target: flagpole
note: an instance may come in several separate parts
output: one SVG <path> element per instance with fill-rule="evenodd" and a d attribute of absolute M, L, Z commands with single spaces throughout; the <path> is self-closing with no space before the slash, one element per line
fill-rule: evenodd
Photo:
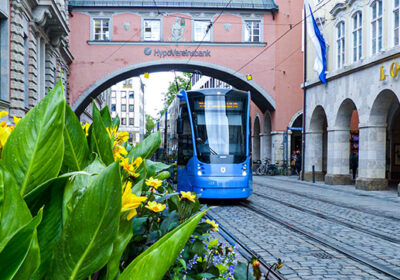
<path fill-rule="evenodd" d="M 303 82 L 303 109 L 302 130 L 302 163 L 301 180 L 304 180 L 305 167 L 305 163 L 306 135 L 306 91 L 307 69 L 307 20 L 306 16 L 307 16 L 305 5 L 304 6 L 304 32 L 303 36 L 304 48 L 304 52 L 303 71 L 304 75 Z"/>

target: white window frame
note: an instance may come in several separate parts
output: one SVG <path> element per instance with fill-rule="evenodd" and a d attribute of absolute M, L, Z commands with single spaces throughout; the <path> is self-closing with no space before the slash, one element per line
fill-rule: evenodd
<path fill-rule="evenodd" d="M 356 11 L 351 18 L 352 24 L 352 58 L 353 62 L 359 61 L 362 57 L 363 53 L 363 37 L 362 33 L 363 29 L 363 23 L 362 12 L 360 11 Z"/>
<path fill-rule="evenodd" d="M 212 31 L 212 26 L 208 31 L 206 35 L 205 33 L 206 31 L 211 22 L 211 20 L 207 19 L 194 19 L 193 22 L 193 41 L 196 42 L 210 42 L 212 37 L 211 35 Z"/>
<path fill-rule="evenodd" d="M 162 35 L 161 37 L 162 31 L 162 26 L 161 19 L 143 19 L 143 41 L 161 41 L 162 39 Z M 158 33 L 156 28 L 152 25 L 153 23 L 157 23 L 159 24 L 158 29 Z M 152 23 L 151 25 L 147 27 L 145 26 L 149 23 Z M 150 31 L 146 31 L 149 27 Z M 154 28 L 155 30 L 152 29 Z"/>
<path fill-rule="evenodd" d="M 262 30 L 263 25 L 261 20 L 259 19 L 246 19 L 244 20 L 243 33 L 243 40 L 244 42 L 253 43 L 259 43 L 263 41 L 262 35 L 263 33 L 263 28 Z M 258 27 L 259 32 L 258 37 L 258 41 L 254 40 L 254 37 L 258 35 L 254 35 L 254 23 L 258 23 L 259 26 Z M 251 29 L 249 33 L 248 24 L 251 23 Z M 251 37 L 248 39 L 249 35 Z"/>
<path fill-rule="evenodd" d="M 371 46 L 370 50 L 372 55 L 377 54 L 383 50 L 383 30 L 384 26 L 383 19 L 384 12 L 383 1 L 379 0 L 375 0 L 370 6 L 371 13 L 370 11 L 371 18 L 370 25 L 371 30 L 370 34 L 371 42 L 370 40 Z M 374 9 L 374 7 L 378 5 L 378 3 L 381 3 L 382 7 L 382 13 L 380 16 L 378 6 L 377 9 L 377 15 L 374 19 L 373 13 Z M 382 25 L 381 32 L 382 33 L 378 34 L 379 30 L 379 23 Z M 375 27 L 376 36 L 375 39 L 373 35 L 374 33 L 374 25 Z M 381 48 L 379 48 L 379 37 L 380 39 Z"/>
<path fill-rule="evenodd" d="M 393 30 L 392 36 L 393 34 L 392 40 L 393 38 L 393 44 L 391 45 L 395 46 L 393 47 L 400 46 L 400 0 L 395 0 L 391 3 L 393 3 L 392 15 L 393 19 L 392 22 L 393 26 L 392 32 Z M 397 14 L 397 28 L 396 25 L 396 12 Z M 395 1 L 397 1 L 397 6 L 395 5 Z M 397 36 L 397 43 L 396 40 L 396 34 Z"/>
<path fill-rule="evenodd" d="M 346 25 L 344 20 L 341 21 L 336 24 L 335 28 L 336 34 L 335 43 L 336 55 L 335 59 L 336 63 L 336 68 L 338 69 L 342 68 L 345 64 L 346 54 Z M 340 30 L 340 35 L 339 33 Z"/>
<path fill-rule="evenodd" d="M 112 23 L 111 18 L 105 17 L 93 17 L 91 20 L 91 36 L 92 40 L 97 41 L 111 41 L 112 39 L 112 31 L 111 33 L 112 27 Z M 101 38 L 100 39 L 96 39 L 96 30 L 95 32 L 96 25 L 96 21 L 101 21 L 101 30 L 100 34 Z M 103 21 L 108 21 L 108 38 L 104 38 L 104 35 L 105 37 L 107 33 L 103 30 Z"/>

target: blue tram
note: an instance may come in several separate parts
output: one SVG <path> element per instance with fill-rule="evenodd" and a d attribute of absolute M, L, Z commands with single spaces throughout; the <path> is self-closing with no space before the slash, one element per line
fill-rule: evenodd
<path fill-rule="evenodd" d="M 177 156 L 177 185 L 178 191 L 187 191 L 196 192 L 201 198 L 222 199 L 241 199 L 249 197 L 252 192 L 252 172 L 250 150 L 250 93 L 231 89 L 221 89 L 204 89 L 193 91 L 181 91 L 171 105 L 166 115 L 168 119 L 165 132 L 165 150 Z"/>

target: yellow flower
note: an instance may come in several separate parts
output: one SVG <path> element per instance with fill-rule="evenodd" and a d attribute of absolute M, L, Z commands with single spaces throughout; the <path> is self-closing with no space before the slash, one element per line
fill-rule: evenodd
<path fill-rule="evenodd" d="M 123 131 L 119 132 L 118 133 L 116 139 L 116 141 L 120 144 L 124 143 L 124 142 L 128 141 L 129 137 L 129 132 Z"/>
<path fill-rule="evenodd" d="M 11 133 L 12 129 L 12 127 L 4 126 L 0 126 L 0 149 L 3 148 L 8 138 Z"/>
<path fill-rule="evenodd" d="M 121 154 L 122 155 L 126 156 L 128 153 L 124 147 L 118 144 L 116 144 L 115 146 L 114 144 L 113 151 L 114 160 L 117 160 L 122 158 Z"/>
<path fill-rule="evenodd" d="M 165 204 L 161 204 L 154 201 L 152 202 L 149 201 L 145 207 L 150 210 L 157 213 L 158 212 L 159 212 L 163 211 L 166 207 L 166 205 Z"/>
<path fill-rule="evenodd" d="M 13 115 L 14 124 L 17 125 L 21 119 L 21 118 L 14 116 Z"/>
<path fill-rule="evenodd" d="M 121 212 L 124 212 L 129 211 L 127 218 L 128 221 L 132 219 L 137 213 L 136 209 L 140 206 L 143 201 L 147 200 L 147 197 L 137 196 L 134 194 L 132 194 L 132 184 L 129 180 L 124 186 L 124 191 L 122 197 L 122 207 Z"/>
<path fill-rule="evenodd" d="M 214 221 L 212 221 L 208 219 L 205 221 L 208 225 L 209 224 L 214 228 L 211 230 L 215 231 L 219 231 L 218 227 L 220 226 Z"/>
<path fill-rule="evenodd" d="M 114 137 L 117 133 L 118 127 L 113 127 L 111 128 L 107 127 L 106 129 L 110 137 L 110 138 L 114 138 Z"/>
<path fill-rule="evenodd" d="M 0 118 L 2 118 L 8 115 L 9 113 L 8 112 L 3 110 L 3 111 L 0 112 Z"/>
<path fill-rule="evenodd" d="M 135 168 L 139 168 L 143 161 L 144 160 L 140 157 L 137 157 L 133 163 L 133 164 Z"/>
<path fill-rule="evenodd" d="M 134 164 L 130 164 L 129 162 L 129 158 L 120 158 L 121 161 L 120 164 L 123 168 L 128 174 L 128 175 L 133 177 L 136 178 L 140 176 L 140 174 L 136 173 L 135 172 L 135 168 Z"/>
<path fill-rule="evenodd" d="M 89 123 L 85 123 L 84 126 L 81 121 L 82 130 L 83 129 L 85 133 L 85 136 L 88 136 L 88 132 L 90 125 Z"/>
<path fill-rule="evenodd" d="M 162 182 L 162 180 L 157 179 L 153 179 L 153 177 L 150 178 L 145 180 L 146 185 L 147 185 L 156 189 L 161 186 Z"/>
<path fill-rule="evenodd" d="M 181 191 L 180 194 L 181 192 L 181 196 L 180 200 L 184 198 L 185 198 L 190 201 L 193 202 L 195 202 L 196 195 L 194 193 L 192 196 L 191 192 L 187 192 Z"/>

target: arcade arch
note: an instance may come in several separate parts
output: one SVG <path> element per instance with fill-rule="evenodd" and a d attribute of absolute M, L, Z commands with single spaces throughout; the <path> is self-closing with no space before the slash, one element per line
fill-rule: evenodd
<path fill-rule="evenodd" d="M 270 110 L 272 111 L 276 109 L 276 103 L 274 98 L 262 87 L 253 80 L 247 80 L 246 76 L 232 69 L 223 66 L 202 61 L 191 60 L 190 62 L 184 59 L 164 60 L 166 59 L 146 62 L 130 65 L 108 74 L 95 82 L 85 89 L 79 96 L 74 99 L 76 101 L 72 104 L 72 108 L 78 116 L 81 114 L 94 98 L 113 85 L 128 78 L 142 74 L 146 72 L 159 72 L 175 70 L 177 71 L 198 73 L 218 79 L 231 85 L 236 88 L 251 92 L 251 99 L 260 109 L 263 112 Z"/>
<path fill-rule="evenodd" d="M 254 121 L 253 130 L 253 151 L 252 156 L 253 154 L 253 160 L 256 161 L 261 160 L 260 153 L 260 121 L 259 116 L 256 116 Z"/>
<path fill-rule="evenodd" d="M 312 181 L 312 169 L 314 165 L 315 171 L 315 179 L 318 181 L 323 181 L 325 177 L 327 170 L 327 154 L 328 150 L 327 143 L 327 128 L 328 126 L 326 114 L 324 108 L 318 104 L 313 111 L 311 117 L 308 131 L 306 131 L 306 137 L 307 153 L 305 154 L 305 158 L 304 179 L 308 181 Z"/>
<path fill-rule="evenodd" d="M 267 111 L 264 116 L 263 129 L 263 131 L 260 138 L 261 144 L 261 153 L 262 159 L 271 159 L 272 155 L 272 143 L 271 139 L 272 125 L 272 120 L 271 115 L 269 111 Z"/>

